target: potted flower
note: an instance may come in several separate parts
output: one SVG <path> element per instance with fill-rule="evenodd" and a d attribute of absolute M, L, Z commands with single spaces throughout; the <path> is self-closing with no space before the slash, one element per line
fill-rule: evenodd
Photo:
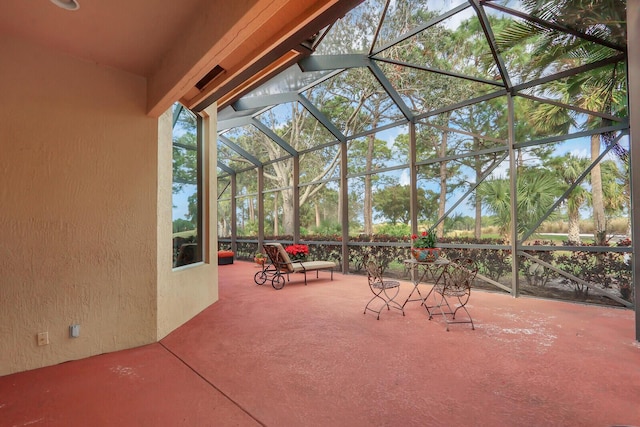
<path fill-rule="evenodd" d="M 412 242 L 411 253 L 417 261 L 424 262 L 433 262 L 439 257 L 440 249 L 436 247 L 437 241 L 437 236 L 434 229 L 430 229 L 429 231 L 423 231 L 420 235 L 414 234 L 411 236 Z"/>
<path fill-rule="evenodd" d="M 285 249 L 289 256 L 292 262 L 297 262 L 304 261 L 309 253 L 308 246 L 304 244 L 294 244 L 286 247 Z"/>
<path fill-rule="evenodd" d="M 265 254 L 261 252 L 257 252 L 254 257 L 254 261 L 259 265 L 263 267 L 266 261 L 266 256 Z"/>

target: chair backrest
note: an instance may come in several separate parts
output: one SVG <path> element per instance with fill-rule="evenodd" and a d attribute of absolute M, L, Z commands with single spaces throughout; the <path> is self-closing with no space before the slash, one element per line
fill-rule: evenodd
<path fill-rule="evenodd" d="M 469 258 L 456 258 L 447 267 L 443 273 L 442 278 L 444 282 L 443 287 L 444 287 L 443 292 L 453 295 L 468 293 L 477 274 L 478 270 L 477 263 L 473 260 Z"/>
<path fill-rule="evenodd" d="M 264 243 L 263 247 L 270 260 L 276 269 L 287 271 L 292 273 L 294 270 L 293 266 L 288 254 L 284 248 L 281 243 Z"/>
<path fill-rule="evenodd" d="M 376 262 L 371 260 L 366 263 L 366 267 L 368 279 L 369 286 L 373 286 L 376 284 L 380 284 L 383 282 L 382 275 L 382 270 L 380 266 Z"/>

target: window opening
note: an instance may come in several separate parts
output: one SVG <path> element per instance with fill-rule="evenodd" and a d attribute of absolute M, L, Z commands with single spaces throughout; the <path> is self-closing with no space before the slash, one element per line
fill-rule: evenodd
<path fill-rule="evenodd" d="M 203 252 L 202 241 L 200 233 L 202 221 L 202 160 L 201 139 L 198 132 L 200 122 L 194 113 L 177 104 L 174 107 L 174 122 L 172 139 L 173 143 L 172 215 L 173 233 L 173 266 L 178 267 L 203 261 Z"/>

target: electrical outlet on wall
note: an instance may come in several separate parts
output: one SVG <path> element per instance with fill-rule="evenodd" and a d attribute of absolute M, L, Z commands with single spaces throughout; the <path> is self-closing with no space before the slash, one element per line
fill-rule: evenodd
<path fill-rule="evenodd" d="M 50 344 L 49 343 L 49 341 L 48 332 L 42 332 L 37 334 L 37 340 L 38 346 L 42 346 Z"/>
<path fill-rule="evenodd" d="M 69 334 L 70 338 L 75 338 L 79 337 L 80 333 L 80 325 L 78 324 L 74 324 L 69 326 Z"/>

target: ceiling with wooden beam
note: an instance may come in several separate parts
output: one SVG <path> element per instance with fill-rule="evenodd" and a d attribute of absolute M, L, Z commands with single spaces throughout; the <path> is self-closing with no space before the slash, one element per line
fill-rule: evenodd
<path fill-rule="evenodd" d="M 111 67 L 145 77 L 148 81 L 148 114 L 157 117 L 175 102 L 180 101 L 190 108 L 201 110 L 215 101 L 229 102 L 308 54 L 308 43 L 316 33 L 343 15 L 362 0 L 247 0 L 230 2 L 223 0 L 127 0 L 94 1 L 77 0 L 80 7 L 73 11 L 62 9 L 49 0 L 5 0 L 0 7 L 0 35 L 24 40 L 107 67 Z"/>

